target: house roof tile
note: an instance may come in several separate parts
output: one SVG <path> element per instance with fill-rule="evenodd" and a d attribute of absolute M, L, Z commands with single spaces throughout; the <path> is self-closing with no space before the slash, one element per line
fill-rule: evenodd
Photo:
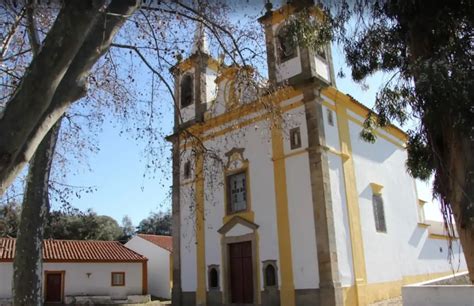
<path fill-rule="evenodd" d="M 172 252 L 173 248 L 172 241 L 172 237 L 170 236 L 159 235 L 145 234 L 138 234 L 139 237 L 144 239 L 154 244 L 171 252 Z"/>
<path fill-rule="evenodd" d="M 129 249 L 117 241 L 103 241 L 81 240 L 43 240 L 43 258 L 45 262 L 142 262 L 147 260 L 147 258 Z M 15 252 L 16 243 L 16 239 L 12 238 L 0 238 L 0 261 L 13 261 Z"/>

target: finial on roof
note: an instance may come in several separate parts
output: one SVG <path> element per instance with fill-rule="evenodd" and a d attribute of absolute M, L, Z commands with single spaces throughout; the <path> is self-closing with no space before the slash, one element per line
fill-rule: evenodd
<path fill-rule="evenodd" d="M 195 32 L 193 46 L 190 54 L 194 54 L 199 51 L 202 53 L 209 54 L 208 45 L 206 34 L 204 30 L 204 25 L 202 21 L 198 21 Z"/>

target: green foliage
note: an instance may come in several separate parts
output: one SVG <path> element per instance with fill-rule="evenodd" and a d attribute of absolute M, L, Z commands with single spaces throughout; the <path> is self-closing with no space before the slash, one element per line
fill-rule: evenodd
<path fill-rule="evenodd" d="M 122 235 L 122 231 L 117 222 L 112 218 L 108 216 L 100 216 L 98 215 L 90 209 L 85 212 L 81 212 L 75 209 L 68 211 L 54 211 L 50 213 L 47 225 L 45 228 L 45 238 L 60 239 L 85 240 L 117 240 Z"/>
<path fill-rule="evenodd" d="M 286 32 L 285 34 L 294 37 L 294 40 L 289 40 L 301 46 L 311 48 L 315 50 L 320 50 L 321 46 L 325 45 L 332 40 L 333 36 L 332 26 L 330 21 L 328 18 L 320 19 L 310 13 L 309 9 L 305 9 L 293 15 L 288 20 L 285 28 Z"/>
<path fill-rule="evenodd" d="M 406 163 L 409 173 L 414 177 L 419 178 L 423 180 L 428 180 L 432 173 L 434 168 L 431 149 L 426 145 L 427 142 L 421 138 L 423 134 L 417 133 L 413 135 L 410 135 L 407 146 L 408 154 L 408 158 Z"/>
<path fill-rule="evenodd" d="M 0 237 L 16 237 L 19 226 L 20 218 L 21 207 L 18 203 L 14 202 L 9 202 L 0 206 Z"/>
<path fill-rule="evenodd" d="M 142 220 L 137 228 L 137 233 L 147 234 L 166 235 L 171 235 L 171 224 L 172 218 L 171 214 L 168 210 L 167 212 L 151 213 L 148 218 Z"/>

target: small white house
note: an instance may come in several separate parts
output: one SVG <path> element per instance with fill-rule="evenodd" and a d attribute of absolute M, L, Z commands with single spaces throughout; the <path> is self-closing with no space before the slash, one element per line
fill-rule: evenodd
<path fill-rule="evenodd" d="M 170 298 L 171 292 L 172 281 L 171 277 L 172 273 L 170 272 L 172 251 L 172 237 L 168 236 L 144 234 L 138 234 L 125 244 L 125 246 L 149 258 L 148 265 L 148 286 L 150 294 L 159 297 L 166 298 Z"/>
<path fill-rule="evenodd" d="M 89 241 L 67 240 L 44 240 L 43 245 L 44 302 L 74 303 L 80 299 L 98 297 L 102 300 L 115 299 L 134 299 L 147 294 L 147 258 L 133 251 L 116 241 Z M 0 238 L 0 300 L 9 300 L 12 296 L 13 263 L 16 243 L 16 239 L 10 238 Z"/>

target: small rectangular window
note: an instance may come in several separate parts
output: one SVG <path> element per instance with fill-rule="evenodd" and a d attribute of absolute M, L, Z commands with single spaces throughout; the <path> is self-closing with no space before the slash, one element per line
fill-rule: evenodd
<path fill-rule="evenodd" d="M 112 272 L 111 277 L 111 285 L 114 286 L 125 286 L 125 272 Z"/>
<path fill-rule="evenodd" d="M 301 128 L 298 127 L 290 129 L 290 148 L 293 150 L 301 147 L 301 138 L 300 129 Z"/>
<path fill-rule="evenodd" d="M 384 206 L 383 199 L 381 194 L 373 194 L 372 200 L 373 204 L 373 208 L 375 223 L 376 231 L 379 232 L 387 232 L 386 227 L 386 223 L 384 211 Z"/>
<path fill-rule="evenodd" d="M 333 113 L 331 109 L 327 108 L 327 117 L 328 123 L 330 126 L 334 126 L 334 122 Z"/>
<path fill-rule="evenodd" d="M 185 179 L 189 179 L 191 176 L 191 163 L 190 161 L 186 161 L 184 164 L 183 175 Z"/>
<path fill-rule="evenodd" d="M 247 209 L 247 204 L 246 171 L 230 175 L 227 178 L 227 187 L 228 209 L 229 213 L 233 213 L 245 210 Z"/>

